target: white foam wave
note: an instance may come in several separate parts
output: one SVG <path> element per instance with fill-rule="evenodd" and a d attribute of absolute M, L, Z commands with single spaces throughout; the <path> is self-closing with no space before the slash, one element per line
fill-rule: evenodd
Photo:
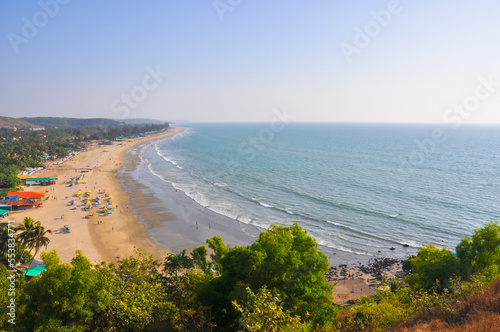
<path fill-rule="evenodd" d="M 354 250 L 332 242 L 330 241 L 325 240 L 325 239 L 318 238 L 316 239 L 319 245 L 334 249 L 341 251 L 347 252 L 358 255 L 367 256 L 374 256 L 368 252 L 363 252 Z"/>
<path fill-rule="evenodd" d="M 263 202 L 262 203 L 259 199 L 252 197 L 251 196 L 251 200 L 257 203 L 262 206 L 267 208 L 271 208 L 275 206 L 268 204 L 267 204 Z"/>
<path fill-rule="evenodd" d="M 152 169 L 152 165 L 149 161 L 147 168 L 148 166 L 149 171 L 155 176 L 162 180 L 163 181 L 169 183 L 173 183 L 169 181 L 164 178 L 159 174 Z"/>
<path fill-rule="evenodd" d="M 163 156 L 160 154 L 164 160 L 170 163 L 179 169 L 183 170 L 183 167 L 178 164 L 178 162 L 166 156 Z"/>

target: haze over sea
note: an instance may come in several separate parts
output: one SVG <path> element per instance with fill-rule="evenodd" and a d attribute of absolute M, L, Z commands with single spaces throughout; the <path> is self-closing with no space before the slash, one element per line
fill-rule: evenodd
<path fill-rule="evenodd" d="M 462 237 L 467 236 L 490 220 L 500 220 L 500 126 L 457 126 L 386 124 L 337 124 L 291 123 L 278 127 L 263 123 L 226 123 L 222 124 L 190 124 L 184 133 L 145 148 L 141 153 L 142 160 L 148 164 L 152 173 L 185 193 L 202 206 L 241 222 L 265 228 L 272 224 L 289 226 L 296 222 L 314 236 L 324 251 L 339 251 L 363 260 L 374 256 L 404 257 L 415 252 L 418 247 L 430 243 L 454 249 Z"/>

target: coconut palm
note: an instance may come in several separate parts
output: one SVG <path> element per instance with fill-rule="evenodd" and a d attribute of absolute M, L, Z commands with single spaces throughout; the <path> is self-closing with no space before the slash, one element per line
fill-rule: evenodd
<path fill-rule="evenodd" d="M 15 228 L 15 232 L 22 232 L 18 234 L 16 238 L 23 247 L 29 250 L 30 248 L 30 242 L 33 236 L 36 223 L 31 217 L 25 217 L 23 223 Z M 18 263 L 20 262 L 21 258 L 19 258 L 19 262 Z"/>
<path fill-rule="evenodd" d="M 35 253 L 33 256 L 35 258 L 38 252 L 41 247 L 45 247 L 46 248 L 50 242 L 50 240 L 46 235 L 53 232 L 51 230 L 47 230 L 42 226 L 40 222 L 37 222 L 34 229 L 31 239 L 29 243 L 30 249 L 30 254 L 32 249 L 35 249 Z M 31 266 L 32 262 L 31 261 L 27 271 L 28 274 L 29 269 Z"/>
<path fill-rule="evenodd" d="M 47 230 L 43 227 L 39 221 L 35 222 L 31 217 L 25 217 L 23 224 L 16 227 L 16 231 L 21 231 L 17 238 L 23 245 L 26 248 L 31 252 L 34 248 L 36 253 L 32 256 L 35 257 L 42 246 L 46 247 L 50 243 L 50 239 L 45 236 L 49 233 L 52 233 L 51 230 Z M 33 263 L 31 261 L 26 274 Z"/>
<path fill-rule="evenodd" d="M 0 229 L 0 258 L 4 264 L 7 262 L 7 256 L 9 247 L 8 246 L 9 232 L 9 228 L 7 227 L 3 227 L 5 228 Z"/>

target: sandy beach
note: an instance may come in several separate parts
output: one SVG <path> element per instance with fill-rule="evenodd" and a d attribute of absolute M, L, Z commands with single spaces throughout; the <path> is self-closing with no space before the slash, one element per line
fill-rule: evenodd
<path fill-rule="evenodd" d="M 184 129 L 172 128 L 167 132 L 114 145 L 97 145 L 61 165 L 54 165 L 36 173 L 37 177 L 57 177 L 57 184 L 45 187 L 23 187 L 27 191 L 46 191 L 49 198 L 43 202 L 42 207 L 11 213 L 10 219 L 14 219 L 17 225 L 28 215 L 53 232 L 47 236 L 52 240 L 44 251 L 57 250 L 62 262 L 69 263 L 78 249 L 93 263 L 107 261 L 114 262 L 133 255 L 136 248 L 140 248 L 162 261 L 167 252 L 178 252 L 184 249 L 190 250 L 205 243 L 206 239 L 216 235 L 221 235 L 227 245 L 250 245 L 263 229 L 234 220 L 203 207 L 168 183 L 161 181 L 147 169 L 147 164 L 139 161 L 145 145 L 179 133 Z M 363 265 L 350 262 L 346 266 L 335 251 L 329 258 L 332 265 L 327 276 L 328 280 L 335 285 L 334 294 L 336 303 L 348 304 L 363 295 L 374 294 L 373 280 L 382 276 L 393 277 L 400 269 L 391 264 L 385 265 L 379 262 Z M 95 207 L 90 212 L 95 212 L 92 217 L 86 218 L 88 212 L 83 210 L 85 193 L 90 190 L 92 199 L 104 189 L 112 194 L 114 212 L 108 215 L 100 214 Z M 84 173 L 84 182 L 71 186 L 66 182 Z M 63 230 L 66 224 L 70 227 L 70 233 Z M 83 193 L 81 197 L 74 197 L 79 190 Z M 76 204 L 70 205 L 71 200 L 76 200 Z"/>
<path fill-rule="evenodd" d="M 143 249 L 159 258 L 165 257 L 165 249 L 157 245 L 152 241 L 140 219 L 135 216 L 131 209 L 127 207 L 129 200 L 120 183 L 117 172 L 122 167 L 125 153 L 132 147 L 179 133 L 183 129 L 177 128 L 171 128 L 168 132 L 141 138 L 137 138 L 130 142 L 126 142 L 122 144 L 92 146 L 90 151 L 81 152 L 71 160 L 60 165 L 54 165 L 35 173 L 36 177 L 57 177 L 57 184 L 45 187 L 35 186 L 24 186 L 25 191 L 46 191 L 49 198 L 43 202 L 42 207 L 20 211 L 12 212 L 9 219 L 14 219 L 16 225 L 22 222 L 25 217 L 30 216 L 36 221 L 40 221 L 45 228 L 52 230 L 52 234 L 48 234 L 51 243 L 43 251 L 57 250 L 61 261 L 67 263 L 74 257 L 76 250 L 81 250 L 92 263 L 98 263 L 104 260 L 113 261 L 132 255 L 136 247 Z M 96 213 L 90 219 L 85 218 L 89 212 L 83 210 L 84 205 L 82 201 L 84 194 L 80 197 L 75 197 L 76 192 L 80 190 L 84 193 L 90 190 L 93 198 L 103 189 L 111 192 L 115 211 L 108 215 Z M 85 174 L 83 182 L 77 185 L 71 186 L 65 182 L 81 174 Z M 74 199 L 78 202 L 72 207 L 69 202 Z M 64 230 L 65 225 L 70 226 L 70 233 Z M 41 258 L 39 253 L 36 258 Z M 93 208 L 91 212 L 98 210 Z"/>

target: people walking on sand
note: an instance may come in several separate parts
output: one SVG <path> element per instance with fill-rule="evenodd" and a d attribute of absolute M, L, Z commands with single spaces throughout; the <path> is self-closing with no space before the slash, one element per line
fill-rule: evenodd
<path fill-rule="evenodd" d="M 196 230 L 198 230 L 198 222 L 196 222 Z"/>

